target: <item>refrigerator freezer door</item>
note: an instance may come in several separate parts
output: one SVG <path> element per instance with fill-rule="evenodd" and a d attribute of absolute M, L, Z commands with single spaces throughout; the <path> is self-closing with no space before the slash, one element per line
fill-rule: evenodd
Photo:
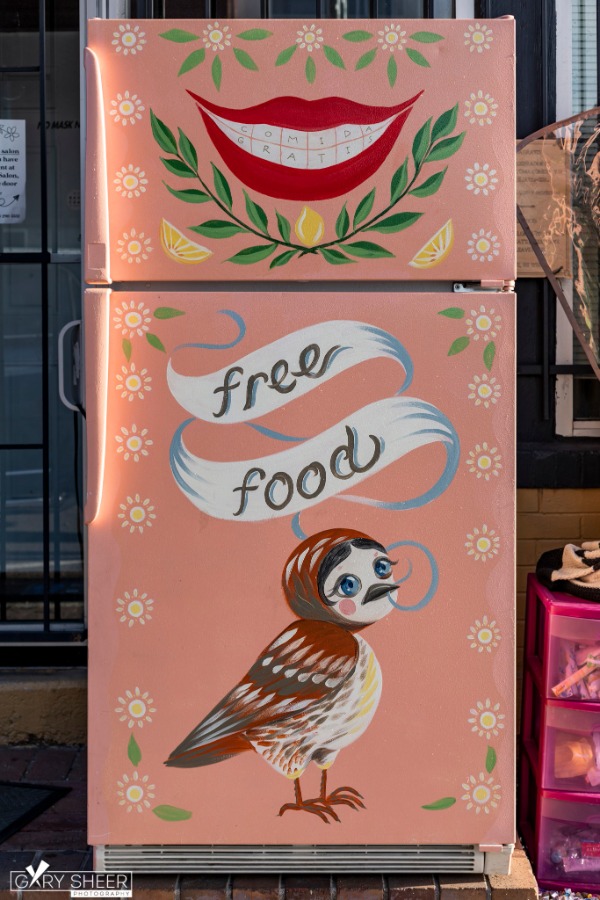
<path fill-rule="evenodd" d="M 507 18 L 481 21 L 349 20 L 306 21 L 94 20 L 89 22 L 88 79 L 88 128 L 87 281 L 296 280 L 509 280 L 515 277 L 514 20 Z"/>
<path fill-rule="evenodd" d="M 110 341 L 98 348 L 87 413 L 106 403 L 105 429 L 96 426 L 92 458 L 104 461 L 102 497 L 87 497 L 95 515 L 89 529 L 90 665 L 90 843 L 97 845 L 286 845 L 505 844 L 513 841 L 514 491 L 514 294 L 417 293 L 166 293 L 105 291 L 86 296 L 87 327 L 110 331 Z"/>

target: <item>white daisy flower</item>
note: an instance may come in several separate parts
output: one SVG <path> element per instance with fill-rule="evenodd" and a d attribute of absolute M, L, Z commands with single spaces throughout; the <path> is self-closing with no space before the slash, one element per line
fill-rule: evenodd
<path fill-rule="evenodd" d="M 139 687 L 135 687 L 133 691 L 128 690 L 124 692 L 124 696 L 118 698 L 118 705 L 114 710 L 119 716 L 119 721 L 124 722 L 126 721 L 130 729 L 136 725 L 142 729 L 144 722 L 148 723 L 152 722 L 152 714 L 156 712 L 156 708 L 153 707 L 153 700 L 147 691 L 142 693 Z"/>
<path fill-rule="evenodd" d="M 147 438 L 148 429 L 144 429 L 138 430 L 137 425 L 133 424 L 130 431 L 122 425 L 120 435 L 115 435 L 115 439 L 118 444 L 117 453 L 123 454 L 123 459 L 127 461 L 131 458 L 137 463 L 141 457 L 146 457 L 150 454 L 147 448 L 153 446 L 153 441 Z"/>
<path fill-rule="evenodd" d="M 139 196 L 146 191 L 146 186 L 148 181 L 143 170 L 138 166 L 134 167 L 131 163 L 127 166 L 123 166 L 115 174 L 114 183 L 116 192 L 129 199 Z"/>
<path fill-rule="evenodd" d="M 322 28 L 317 28 L 315 24 L 309 26 L 303 25 L 301 30 L 296 32 L 298 36 L 296 42 L 299 46 L 300 49 L 306 49 L 310 54 L 314 50 L 320 49 L 320 45 L 324 40 L 322 32 Z"/>
<path fill-rule="evenodd" d="M 501 798 L 501 792 L 500 785 L 494 783 L 495 779 L 491 776 L 487 776 L 483 773 L 479 773 L 478 777 L 470 775 L 462 786 L 465 793 L 461 798 L 467 805 L 467 810 L 474 809 L 477 814 L 483 812 L 488 815 L 491 809 L 495 809 Z"/>
<path fill-rule="evenodd" d="M 213 24 L 203 31 L 205 48 L 214 52 L 222 51 L 227 47 L 231 46 L 231 40 L 230 29 L 228 25 L 220 25 L 218 21 Z"/>
<path fill-rule="evenodd" d="M 140 593 L 136 587 L 131 592 L 125 591 L 122 597 L 117 598 L 117 603 L 116 610 L 120 617 L 120 622 L 127 622 L 129 628 L 133 627 L 137 623 L 143 625 L 152 619 L 152 614 L 154 606 L 154 600 L 148 597 L 147 593 Z"/>
<path fill-rule="evenodd" d="M 407 43 L 406 32 L 398 25 L 391 24 L 378 32 L 379 35 L 378 42 L 381 46 L 381 51 L 388 51 L 392 53 L 396 50 L 402 50 L 404 45 Z"/>
<path fill-rule="evenodd" d="M 499 472 L 502 468 L 501 459 L 501 455 L 497 453 L 497 447 L 489 447 L 486 441 L 481 444 L 477 444 L 474 449 L 469 452 L 466 462 L 469 468 L 469 472 L 475 474 L 478 479 L 482 478 L 486 481 L 490 480 L 491 475 L 498 477 Z"/>
<path fill-rule="evenodd" d="M 128 813 L 135 809 L 139 814 L 150 807 L 150 801 L 155 798 L 155 785 L 149 783 L 149 776 L 140 776 L 136 770 L 130 778 L 127 774 L 123 775 L 121 780 L 117 781 L 118 789 L 116 793 L 119 798 L 119 805 L 126 806 Z"/>
<path fill-rule="evenodd" d="M 151 320 L 150 311 L 142 301 L 138 304 L 133 300 L 129 301 L 125 300 L 114 311 L 113 321 L 116 329 L 120 330 L 123 336 L 133 338 L 136 334 L 141 337 L 148 330 Z"/>
<path fill-rule="evenodd" d="M 117 93 L 116 99 L 111 100 L 111 106 L 110 115 L 115 123 L 121 123 L 124 127 L 128 124 L 134 125 L 138 121 L 142 119 L 142 114 L 145 110 L 145 107 L 137 94 L 131 94 L 127 90 L 123 94 Z"/>
<path fill-rule="evenodd" d="M 137 530 L 141 535 L 146 527 L 148 528 L 152 527 L 153 521 L 156 517 L 154 505 L 151 505 L 149 498 L 142 500 L 139 494 L 135 494 L 133 497 L 128 496 L 125 503 L 120 504 L 120 511 L 117 517 L 122 520 L 121 524 L 123 528 L 129 528 L 129 532 L 133 533 Z"/>
<path fill-rule="evenodd" d="M 481 338 L 486 342 L 496 338 L 498 332 L 501 328 L 501 316 L 495 315 L 495 311 L 492 307 L 488 312 L 482 304 L 478 310 L 471 309 L 470 318 L 464 319 L 467 326 L 467 334 L 473 337 L 475 342 Z"/>
<path fill-rule="evenodd" d="M 150 383 L 153 379 L 147 373 L 147 369 L 142 369 L 138 372 L 134 362 L 128 366 L 122 366 L 121 373 L 117 374 L 115 388 L 121 392 L 121 398 L 127 398 L 131 402 L 136 396 L 142 400 L 145 398 L 145 393 L 152 390 Z"/>
<path fill-rule="evenodd" d="M 148 254 L 152 252 L 151 241 L 150 237 L 146 237 L 144 232 L 137 233 L 135 228 L 132 228 L 130 233 L 124 232 L 122 238 L 117 241 L 117 251 L 121 259 L 126 261 L 130 264 L 134 262 L 138 264 L 143 260 L 148 260 Z"/>
<path fill-rule="evenodd" d="M 497 381 L 495 377 L 491 377 L 484 373 L 482 376 L 473 375 L 473 382 L 468 385 L 469 390 L 468 399 L 474 400 L 476 406 L 482 405 L 487 409 L 492 404 L 496 404 L 501 395 L 501 385 Z"/>
<path fill-rule="evenodd" d="M 476 51 L 481 54 L 484 50 L 489 50 L 490 46 L 493 41 L 493 32 L 491 28 L 484 24 L 476 23 L 473 25 L 469 25 L 468 30 L 464 33 L 465 45 L 469 47 L 470 52 Z"/>
<path fill-rule="evenodd" d="M 130 54 L 133 56 L 142 51 L 146 43 L 145 36 L 145 32 L 140 30 L 140 25 L 120 24 L 117 31 L 113 32 L 113 37 L 112 44 L 115 48 L 116 53 L 122 53 L 124 57 Z"/>
<path fill-rule="evenodd" d="M 465 101 L 465 110 L 464 114 L 469 120 L 470 124 L 488 125 L 492 124 L 492 119 L 497 115 L 498 104 L 491 95 L 480 90 L 470 94 L 470 98 Z"/>
<path fill-rule="evenodd" d="M 465 547 L 469 556 L 473 556 L 476 561 L 480 560 L 485 563 L 489 559 L 498 554 L 500 545 L 500 538 L 493 529 L 489 529 L 487 525 L 483 524 L 481 529 L 474 528 L 472 534 L 467 534 L 467 540 L 465 543 Z"/>
<path fill-rule="evenodd" d="M 470 626 L 467 638 L 470 648 L 477 650 L 479 654 L 485 652 L 490 653 L 496 649 L 501 639 L 501 633 L 494 620 L 490 620 L 487 615 L 484 615 L 481 620 L 476 619 L 474 623 Z"/>
<path fill-rule="evenodd" d="M 483 194 L 484 196 L 488 196 L 490 192 L 494 191 L 498 182 L 496 169 L 492 169 L 488 163 L 481 164 L 476 161 L 472 167 L 467 168 L 465 178 L 466 188 L 475 195 Z"/>
<path fill-rule="evenodd" d="M 494 257 L 499 255 L 500 245 L 497 236 L 490 231 L 486 232 L 483 228 L 472 234 L 472 238 L 468 242 L 468 247 L 467 252 L 473 261 L 484 262 L 489 262 L 493 261 Z"/>
<path fill-rule="evenodd" d="M 485 737 L 488 741 L 492 736 L 497 737 L 499 732 L 504 728 L 504 723 L 505 715 L 500 712 L 500 703 L 493 704 L 489 698 L 484 701 L 477 701 L 475 707 L 470 710 L 471 716 L 467 721 L 472 727 L 472 732 L 477 733 L 481 737 Z"/>

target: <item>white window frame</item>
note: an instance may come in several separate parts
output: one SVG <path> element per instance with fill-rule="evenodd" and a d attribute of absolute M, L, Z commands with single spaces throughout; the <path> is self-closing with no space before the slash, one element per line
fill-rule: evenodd
<path fill-rule="evenodd" d="M 573 113 L 572 90 L 573 83 L 572 72 L 572 16 L 573 0 L 561 0 L 556 6 L 556 117 L 557 121 L 570 117 Z M 600 420 L 574 420 L 574 406 L 573 401 L 574 375 L 558 375 L 556 379 L 555 406 L 556 434 L 569 437 L 600 437 Z M 573 365 L 573 332 L 566 316 L 558 300 L 556 306 L 556 365 Z M 572 309 L 573 303 L 573 283 L 571 279 L 560 279 L 565 296 Z"/>

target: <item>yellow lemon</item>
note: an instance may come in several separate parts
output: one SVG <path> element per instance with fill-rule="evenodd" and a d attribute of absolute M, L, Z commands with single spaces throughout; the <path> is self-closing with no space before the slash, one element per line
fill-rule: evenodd
<path fill-rule="evenodd" d="M 205 247 L 187 238 L 180 230 L 163 218 L 161 221 L 160 236 L 160 240 L 162 248 L 167 256 L 174 261 L 187 264 L 197 264 L 207 259 L 212 255 L 212 251 Z"/>
<path fill-rule="evenodd" d="M 415 255 L 409 263 L 410 266 L 421 269 L 428 269 L 437 265 L 447 258 L 451 251 L 454 243 L 454 230 L 452 221 L 450 218 L 428 241 Z"/>
<path fill-rule="evenodd" d="M 325 227 L 323 217 L 307 206 L 304 206 L 300 215 L 295 224 L 295 232 L 300 242 L 309 247 L 316 245 L 323 238 Z"/>

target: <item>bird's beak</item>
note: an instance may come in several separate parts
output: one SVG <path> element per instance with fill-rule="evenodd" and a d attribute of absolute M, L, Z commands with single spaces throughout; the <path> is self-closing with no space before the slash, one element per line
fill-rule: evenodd
<path fill-rule="evenodd" d="M 369 587 L 361 604 L 365 605 L 386 595 L 397 588 L 399 583 L 393 583 L 391 584 L 374 584 Z"/>

